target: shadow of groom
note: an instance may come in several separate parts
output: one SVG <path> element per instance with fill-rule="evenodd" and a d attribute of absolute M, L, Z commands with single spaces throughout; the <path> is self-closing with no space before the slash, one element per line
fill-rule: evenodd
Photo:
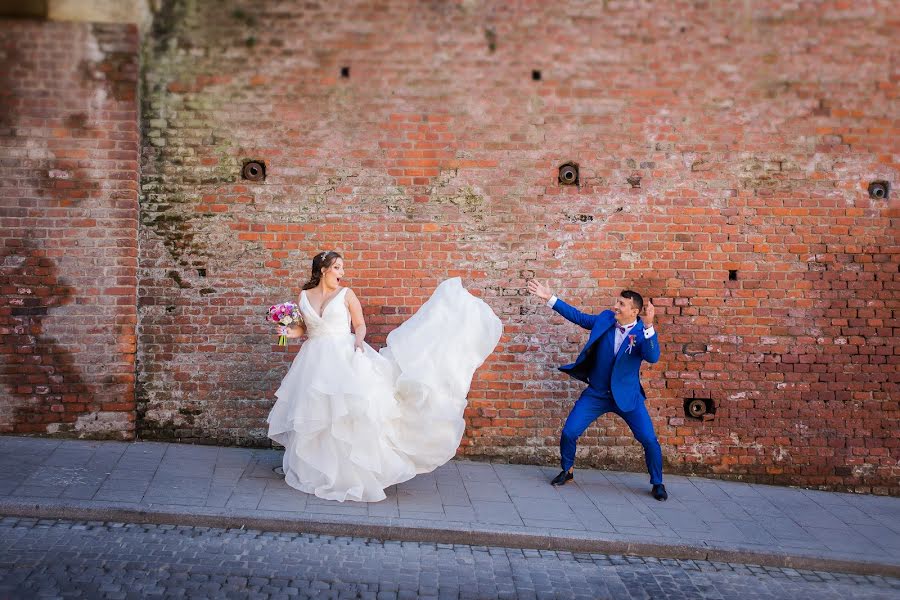
<path fill-rule="evenodd" d="M 59 280 L 56 263 L 26 239 L 22 246 L 5 249 L 0 258 L 0 287 L 4 295 L 0 307 L 0 380 L 14 401 L 0 404 L 0 433 L 48 433 L 48 424 L 73 423 L 86 409 L 90 396 L 71 352 L 43 332 L 43 322 L 53 308 L 72 302 L 73 288 Z M 58 431 L 71 428 L 64 425 Z"/>

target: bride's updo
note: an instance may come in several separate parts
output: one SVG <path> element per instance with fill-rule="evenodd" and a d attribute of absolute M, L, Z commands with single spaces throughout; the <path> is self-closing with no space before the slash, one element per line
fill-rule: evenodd
<path fill-rule="evenodd" d="M 305 290 L 315 288 L 320 282 L 322 271 L 333 265 L 336 260 L 343 257 L 339 253 L 332 251 L 326 251 L 318 254 L 313 258 L 312 265 L 312 270 L 310 279 L 303 285 L 302 289 Z"/>

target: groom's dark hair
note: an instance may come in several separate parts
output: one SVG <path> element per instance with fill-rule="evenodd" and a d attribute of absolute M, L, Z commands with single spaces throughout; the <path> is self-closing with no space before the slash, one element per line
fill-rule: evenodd
<path fill-rule="evenodd" d="M 620 295 L 622 297 L 628 299 L 632 301 L 634 307 L 636 307 L 639 313 L 643 308 L 643 300 L 642 296 L 638 293 L 634 291 L 630 290 L 623 290 Z"/>

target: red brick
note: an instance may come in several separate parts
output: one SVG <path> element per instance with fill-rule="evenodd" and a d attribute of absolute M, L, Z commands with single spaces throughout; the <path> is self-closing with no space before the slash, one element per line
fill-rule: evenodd
<path fill-rule="evenodd" d="M 139 145 L 135 101 L 137 58 L 108 54 L 94 65 L 109 81 L 84 80 L 76 64 L 11 71 L 0 89 L 57 89 L 66 106 L 84 105 L 87 119 L 72 117 L 44 98 L 18 98 L 9 114 L 54 156 L 28 170 L 3 162 L 2 250 L 20 252 L 38 236 L 35 273 L 3 293 L 25 301 L 18 285 L 39 290 L 27 298 L 46 303 L 68 285 L 82 323 L 52 305 L 47 308 L 80 369 L 83 354 L 100 352 L 115 371 L 108 381 L 94 374 L 67 391 L 63 424 L 101 406 L 128 405 L 116 376 L 135 370 L 134 341 L 104 324 L 133 328 L 137 318 L 142 436 L 264 445 L 264 417 L 296 347 L 276 348 L 260 313 L 272 302 L 295 297 L 313 254 L 327 248 L 346 252 L 348 281 L 362 299 L 373 345 L 416 309 L 440 279 L 458 275 L 501 316 L 507 329 L 501 347 L 475 375 L 462 456 L 553 464 L 559 428 L 582 387 L 554 370 L 574 358 L 586 336 L 522 293 L 525 279 L 536 275 L 587 311 L 605 309 L 622 287 L 633 287 L 656 300 L 663 355 L 658 365 L 644 367 L 645 389 L 669 470 L 766 482 L 898 494 L 896 464 L 900 346 L 897 203 L 868 199 L 866 187 L 873 178 L 897 182 L 896 81 L 889 78 L 894 28 L 869 29 L 865 44 L 858 44 L 858 13 L 881 10 L 874 0 L 828 6 L 799 3 L 787 19 L 768 4 L 742 12 L 720 3 L 686 6 L 578 5 L 588 18 L 559 22 L 557 5 L 510 5 L 498 30 L 497 64 L 486 65 L 483 52 L 456 53 L 434 72 L 430 31 L 471 42 L 471 22 L 494 18 L 486 5 L 455 13 L 389 0 L 386 10 L 355 2 L 294 10 L 296 18 L 263 17 L 256 46 L 276 47 L 303 34 L 313 49 L 341 39 L 342 60 L 362 66 L 344 81 L 332 64 L 298 50 L 269 57 L 278 77 L 260 76 L 254 49 L 198 62 L 175 48 L 150 44 L 143 67 L 150 78 L 170 86 L 144 95 L 141 121 L 149 136 Z M 641 452 L 619 420 L 607 416 L 587 432 L 580 464 L 642 470 Z M 22 35 L 3 30 L 0 43 L 28 52 L 51 48 L 74 61 L 81 55 L 60 32 L 125 37 L 136 51 L 136 33 L 107 26 L 31 23 Z M 198 2 L 183 32 L 197 50 L 211 50 L 237 33 L 223 8 Z M 3 353 L 32 390 L 48 381 L 26 341 L 4 339 Z M 544 63 L 547 56 L 578 56 L 538 83 L 504 63 Z M 712 398 L 718 410 L 710 422 L 685 418 L 682 401 L 691 396 Z M 267 160 L 266 183 L 240 181 L 240 166 L 247 157 Z M 559 187 L 556 168 L 571 159 L 581 165 L 581 187 Z M 17 424 L 43 432 L 56 416 L 35 409 Z M 792 41 L 796 22 L 829 45 L 813 47 Z M 354 34 L 357 23 L 388 34 L 380 47 Z M 88 115 L 89 99 L 108 82 L 102 114 Z M 618 35 L 613 45 L 592 31 L 597 18 Z M 705 34 L 686 46 L 677 21 Z M 547 32 L 515 26 L 524 19 L 555 24 Z M 0 135 L 0 147 L 20 150 L 23 139 Z M 107 298 L 99 290 L 133 286 L 135 292 Z M 139 223 L 134 198 L 141 183 L 144 196 Z M 357 78 L 376 64 L 380 78 Z M 396 21 L 401 8 L 417 28 Z M 11 306 L 0 306 L 0 321 L 9 318 Z M 640 174 L 639 189 L 625 179 Z"/>
<path fill-rule="evenodd" d="M 52 51 L 58 57 L 35 68 L 0 71 L 0 89 L 9 92 L 0 121 L 0 147 L 5 151 L 20 147 L 25 140 L 2 126 L 28 127 L 27 144 L 37 153 L 31 162 L 0 163 L 0 197 L 12 199 L 0 205 L 0 222 L 15 214 L 22 221 L 0 231 L 1 263 L 15 266 L 0 273 L 0 286 L 6 290 L 0 308 L 0 354 L 26 345 L 19 340 L 33 340 L 25 362 L 8 364 L 0 379 L 8 394 L 4 401 L 12 408 L 0 420 L 0 433 L 46 433 L 51 424 L 62 435 L 83 435 L 127 439 L 134 435 L 133 428 L 79 434 L 73 426 L 78 418 L 106 407 L 134 421 L 134 335 L 119 335 L 121 321 L 133 332 L 134 315 L 136 293 L 137 197 L 139 141 L 135 97 L 120 86 L 137 88 L 138 45 L 131 26 L 20 22 L 0 28 L 0 45 L 36 55 Z M 4 309 L 23 304 L 42 308 L 37 314 L 19 314 Z M 59 101 L 47 110 L 34 95 L 40 89 Z M 89 141 L 122 136 L 120 144 Z M 96 80 L 85 68 L 104 74 Z M 113 51 L 96 50 L 108 46 L 120 49 Z M 117 305 L 115 296 L 128 304 Z M 66 122 L 66 129 L 52 125 Z"/>

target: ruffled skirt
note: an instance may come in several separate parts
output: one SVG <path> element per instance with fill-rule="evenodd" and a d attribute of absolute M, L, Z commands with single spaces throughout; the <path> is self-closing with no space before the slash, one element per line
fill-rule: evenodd
<path fill-rule="evenodd" d="M 287 484 L 299 490 L 330 500 L 378 501 L 385 498 L 384 489 L 442 465 L 454 456 L 464 433 L 463 413 L 472 376 L 499 341 L 503 325 L 486 304 L 468 293 L 457 278 L 444 281 L 416 314 L 388 335 L 387 346 L 379 352 L 366 345 L 364 351 L 355 351 L 353 334 L 325 334 L 312 337 L 303 344 L 276 394 L 276 402 L 268 417 L 269 437 L 286 447 L 283 463 Z"/>

